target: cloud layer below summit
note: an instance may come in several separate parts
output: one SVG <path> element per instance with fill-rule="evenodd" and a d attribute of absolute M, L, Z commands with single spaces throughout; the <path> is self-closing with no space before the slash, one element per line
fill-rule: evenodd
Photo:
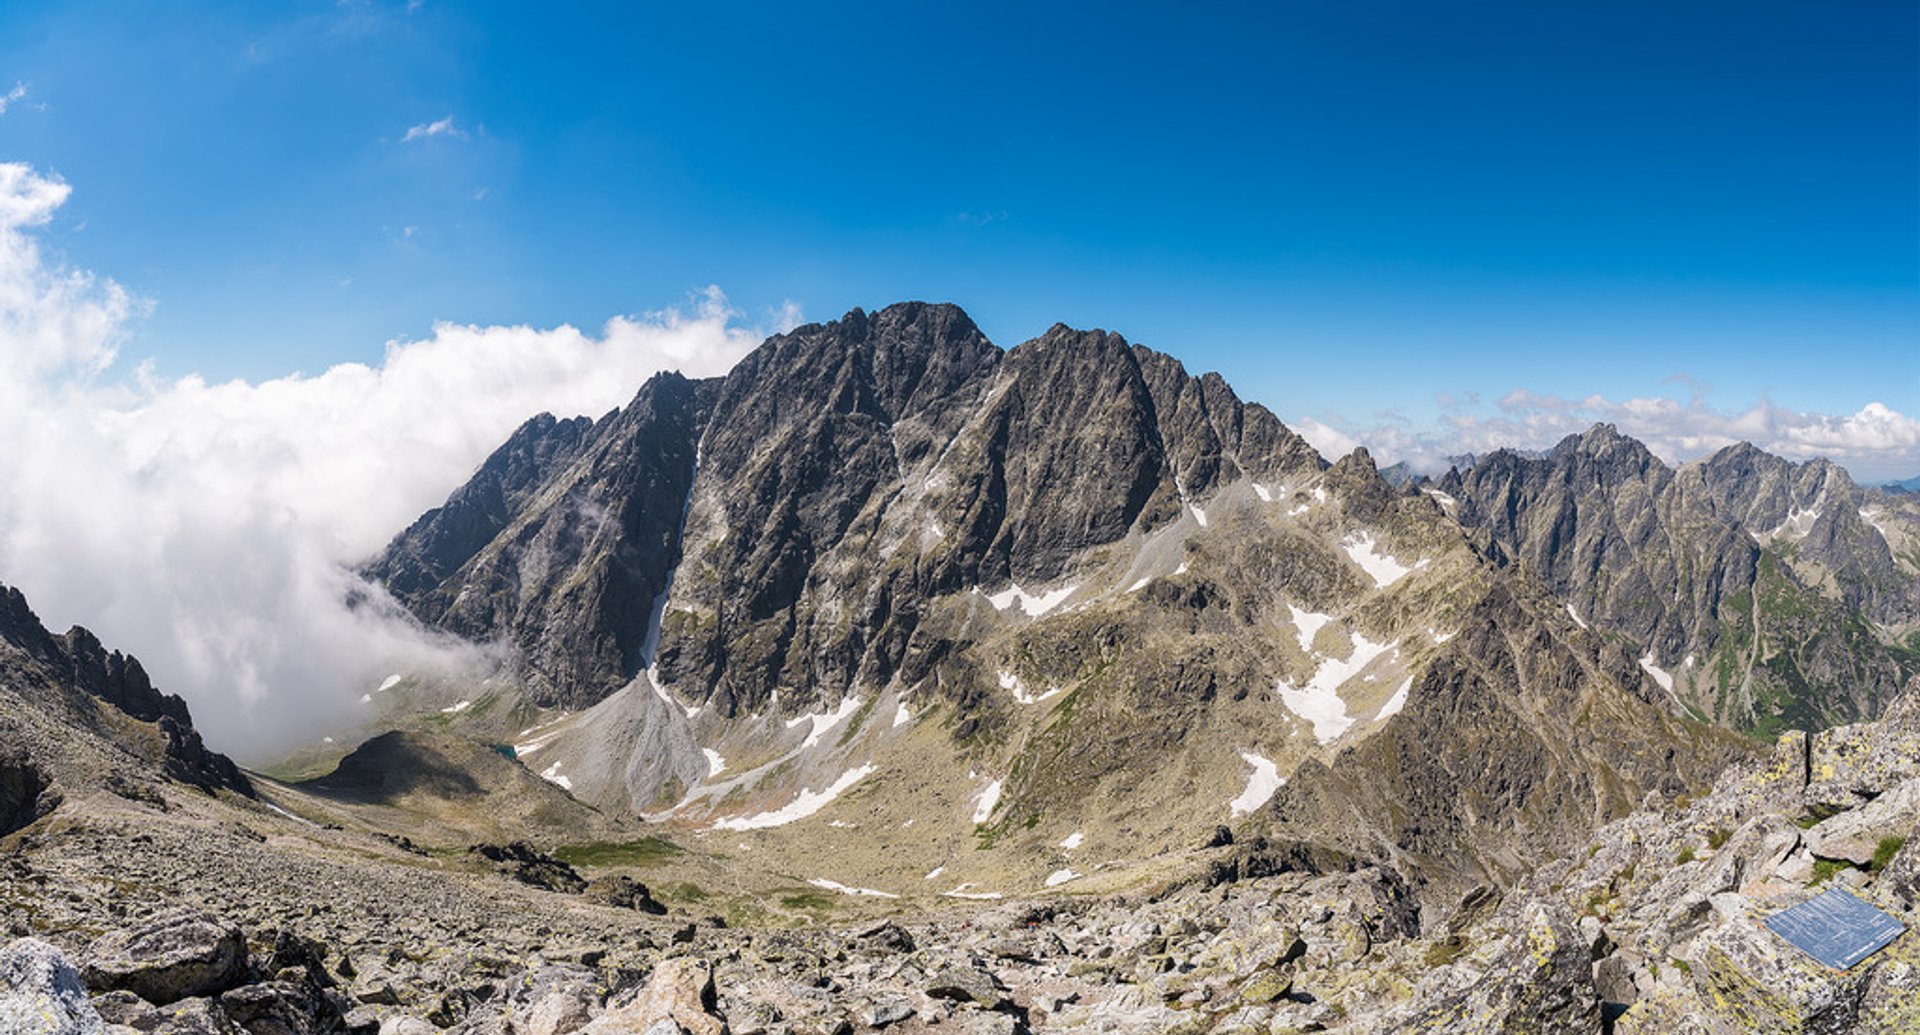
<path fill-rule="evenodd" d="M 43 254 L 37 236 L 69 196 L 68 185 L 22 164 L 0 165 L 0 472 L 0 581 L 20 587 L 50 627 L 85 623 L 111 645 L 139 656 L 162 687 L 185 695 L 214 745 L 256 759 L 350 720 L 360 696 L 388 671 L 465 665 L 475 659 L 373 609 L 348 610 L 342 603 L 359 582 L 348 570 L 449 492 L 520 423 L 539 411 L 597 416 L 624 404 L 648 376 L 669 368 L 700 377 L 723 372 L 761 340 L 763 330 L 744 327 L 716 288 L 682 308 L 612 319 L 598 330 L 441 324 L 424 340 L 392 343 L 379 366 L 345 363 L 313 376 L 219 383 L 161 375 L 149 364 L 124 372 L 116 357 L 147 305 L 110 280 L 67 268 Z"/>

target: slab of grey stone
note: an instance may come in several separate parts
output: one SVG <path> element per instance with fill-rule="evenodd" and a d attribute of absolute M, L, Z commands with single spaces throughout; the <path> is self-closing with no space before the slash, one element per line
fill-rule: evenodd
<path fill-rule="evenodd" d="M 1814 898 L 1769 917 L 1764 921 L 1768 928 L 1820 963 L 1837 970 L 1846 970 L 1885 946 L 1904 931 L 1904 925 L 1895 918 L 1841 888 L 1831 888 Z"/>

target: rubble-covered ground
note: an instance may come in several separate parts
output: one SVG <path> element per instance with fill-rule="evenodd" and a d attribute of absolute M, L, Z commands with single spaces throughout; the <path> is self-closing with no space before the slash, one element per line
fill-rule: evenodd
<path fill-rule="evenodd" d="M 505 1033 L 1004 1032 L 1583 1032 L 1656 1033 L 1920 1031 L 1920 730 L 1920 700 L 1911 692 L 1879 722 L 1783 737 L 1770 757 L 1732 768 L 1700 799 L 1661 801 L 1599 830 L 1589 845 L 1506 889 L 1480 888 L 1457 903 L 1425 903 L 1402 875 L 1372 866 L 1344 873 L 1276 872 L 1261 844 L 1219 845 L 1190 876 L 1116 897 L 1060 894 L 1036 900 L 923 906 L 839 895 L 841 922 L 731 925 L 683 901 L 669 909 L 618 868 L 573 867 L 526 845 L 491 846 L 456 859 L 426 855 L 403 839 L 312 828 L 253 806 L 169 793 L 155 803 L 103 794 L 74 803 L 0 843 L 0 920 L 12 941 L 0 956 L 0 1031 L 24 1032 L 272 1033 Z M 1762 919 L 1837 883 L 1902 920 L 1911 930 L 1843 974 L 1819 966 L 1762 926 Z"/>

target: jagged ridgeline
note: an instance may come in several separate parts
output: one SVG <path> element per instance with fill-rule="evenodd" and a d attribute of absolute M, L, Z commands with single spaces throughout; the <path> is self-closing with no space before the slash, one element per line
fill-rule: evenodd
<path fill-rule="evenodd" d="M 1271 839 L 1236 862 L 1252 871 L 1306 858 L 1319 868 L 1391 858 L 1448 893 L 1480 880 L 1504 883 L 1655 792 L 1699 787 L 1748 744 L 1686 716 L 1756 727 L 1667 688 L 1688 649 L 1702 672 L 1727 642 L 1668 637 L 1658 619 L 1637 627 L 1567 590 L 1564 569 L 1526 559 L 1470 484 L 1519 459 L 1496 453 L 1439 487 L 1396 489 L 1362 449 L 1331 465 L 1262 406 L 1243 403 L 1217 374 L 1192 377 L 1176 360 L 1110 333 L 1061 327 L 1002 351 L 956 307 L 911 303 L 772 337 L 722 379 L 653 378 L 626 408 L 596 420 L 531 419 L 444 505 L 409 527 L 367 569 L 421 620 L 471 639 L 507 644 L 523 701 L 540 713 L 513 739 L 523 763 L 595 806 L 704 829 L 777 832 L 803 854 L 809 830 L 830 825 L 845 871 L 894 892 L 939 875 L 963 896 L 1103 879 L 1232 823 Z M 1880 496 L 1849 496 L 1850 516 L 1815 515 L 1780 570 L 1806 562 L 1837 522 L 1886 529 L 1877 556 L 1908 578 L 1834 591 L 1879 570 L 1865 554 L 1821 583 L 1796 575 L 1804 604 L 1842 610 L 1872 644 L 1847 663 L 1899 676 L 1903 649 L 1887 632 L 1912 611 L 1911 514 Z M 1707 582 L 1730 609 L 1740 580 L 1767 592 L 1765 553 L 1732 575 L 1687 553 L 1654 603 Z M 1831 712 L 1803 666 L 1802 684 L 1754 685 L 1818 719 L 1873 710 L 1870 689 L 1853 712 Z M 1670 520 L 1627 497 L 1616 521 L 1665 541 Z M 1762 623 L 1747 656 L 1771 658 L 1790 629 Z M 1758 493 L 1716 497 L 1749 524 L 1767 513 Z M 1510 523 L 1559 527 L 1518 493 Z M 1624 611 L 1650 598 L 1621 579 L 1605 589 Z M 1828 474 L 1835 508 L 1845 475 Z"/>
<path fill-rule="evenodd" d="M 1785 729 L 1814 730 L 1875 717 L 1909 676 L 1920 670 L 1920 500 L 1856 485 L 1841 468 L 1822 459 L 1796 465 L 1743 443 L 1674 469 L 1658 460 L 1640 443 L 1603 424 L 1537 458 L 1497 451 L 1439 481 L 1436 490 L 1462 524 L 1491 533 L 1503 554 L 1516 560 L 1566 601 L 1572 615 L 1646 645 L 1640 664 L 1692 714 L 1767 739 Z"/>
<path fill-rule="evenodd" d="M 76 626 L 62 636 L 47 631 L 18 590 L 0 584 L 0 837 L 30 824 L 57 808 L 67 793 L 104 789 L 137 801 L 162 801 L 160 785 L 174 781 L 211 793 L 226 791 L 251 796 L 251 784 L 229 758 L 206 749 L 182 698 L 156 690 L 137 659 L 106 649 L 90 631 Z"/>

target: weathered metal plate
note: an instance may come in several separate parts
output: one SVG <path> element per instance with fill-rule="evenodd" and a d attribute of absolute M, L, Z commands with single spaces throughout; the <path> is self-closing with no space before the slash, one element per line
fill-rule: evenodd
<path fill-rule="evenodd" d="M 1765 919 L 1767 927 L 1820 963 L 1836 970 L 1846 970 L 1888 944 L 1905 930 L 1900 921 L 1843 889 L 1831 888 L 1814 898 Z"/>

